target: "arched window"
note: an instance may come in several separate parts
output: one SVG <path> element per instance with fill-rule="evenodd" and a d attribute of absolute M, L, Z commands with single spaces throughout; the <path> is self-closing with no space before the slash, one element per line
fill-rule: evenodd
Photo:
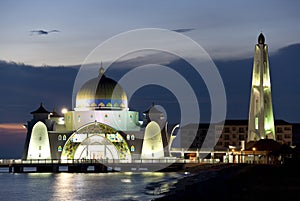
<path fill-rule="evenodd" d="M 66 135 L 63 135 L 63 139 L 65 142 L 66 139 Z"/>
<path fill-rule="evenodd" d="M 62 136 L 60 134 L 58 137 L 58 140 L 62 140 Z"/>
<path fill-rule="evenodd" d="M 62 151 L 62 147 L 60 146 L 58 146 L 58 152 L 61 152 Z"/>
<path fill-rule="evenodd" d="M 131 135 L 131 140 L 135 140 L 135 136 L 133 135 Z"/>
<path fill-rule="evenodd" d="M 130 140 L 130 135 L 127 134 L 126 138 L 128 139 L 126 140 Z"/>
<path fill-rule="evenodd" d="M 130 149 L 132 153 L 133 152 L 135 151 L 135 148 L 133 144 Z"/>

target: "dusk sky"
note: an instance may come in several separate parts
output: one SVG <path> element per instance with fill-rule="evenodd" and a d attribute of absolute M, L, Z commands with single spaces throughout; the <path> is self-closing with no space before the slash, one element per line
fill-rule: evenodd
<path fill-rule="evenodd" d="M 293 58 L 297 58 L 299 47 L 290 49 L 282 49 L 300 43 L 300 28 L 299 24 L 300 14 L 300 1 L 294 0 L 268 0 L 264 1 L 258 0 L 247 1 L 233 0 L 221 1 L 213 0 L 197 1 L 199 0 L 187 1 L 168 0 L 162 1 L 118 1 L 114 0 L 110 1 L 49 1 L 29 0 L 25 1 L 9 0 L 0 0 L 0 61 L 22 63 L 26 64 L 28 68 L 32 66 L 80 66 L 93 49 L 110 38 L 118 34 L 135 29 L 148 28 L 158 28 L 176 30 L 189 37 L 203 47 L 217 64 L 229 68 L 219 68 L 224 79 L 228 100 L 228 110 L 232 112 L 230 118 L 245 118 L 248 111 L 253 52 L 259 33 L 263 32 L 266 37 L 266 42 L 269 46 L 271 65 L 271 76 L 275 77 L 273 96 L 278 109 L 278 104 L 286 105 L 287 110 L 274 109 L 278 116 L 289 121 L 300 121 L 300 117 L 295 113 L 291 115 L 288 111 L 299 111 L 298 102 L 300 98 L 298 86 L 299 62 L 292 60 L 289 66 L 281 67 L 283 59 L 289 60 L 290 52 L 292 52 Z M 68 76 L 59 74 L 57 84 L 54 77 L 47 78 L 56 88 L 62 83 L 69 91 L 62 89 L 58 93 L 62 98 L 55 104 L 46 98 L 48 94 L 42 89 L 49 90 L 46 83 L 37 84 L 33 79 L 38 79 L 38 75 L 47 76 L 46 72 L 38 72 L 31 69 L 25 72 L 21 69 L 14 77 L 14 71 L 3 70 L 0 89 L 1 96 L 0 117 L 0 157 L 16 157 L 20 155 L 24 141 L 26 131 L 22 126 L 30 117 L 30 112 L 37 108 L 38 104 L 42 101 L 49 105 L 49 111 L 55 106 L 61 107 L 70 103 L 64 103 L 65 100 L 71 101 L 71 92 L 76 71 L 69 71 Z M 243 106 L 240 110 L 235 112 L 231 110 L 237 105 Z M 47 34 L 39 34 L 39 30 L 47 31 L 56 30 Z M 111 60 L 109 56 L 102 58 L 97 58 L 105 62 Z M 241 64 L 246 65 L 244 69 L 233 70 Z M 51 76 L 56 74 L 50 71 Z M 286 74 L 281 70 L 286 69 Z M 296 76 L 292 80 L 290 76 Z M 46 81 L 42 77 L 40 81 Z M 56 90 L 52 90 L 52 96 Z M 12 93 L 7 93 L 8 89 Z"/>
<path fill-rule="evenodd" d="M 253 53 L 253 41 L 261 30 L 266 36 L 272 52 L 280 48 L 300 41 L 299 10 L 300 2 L 295 0 L 269 0 L 263 1 L 259 0 L 245 1 L 236 0 L 220 1 L 214 0 L 196 1 L 179 1 L 175 0 L 157 1 L 57 1 L 33 1 L 1 0 L 0 5 L 0 42 L 1 46 L 0 53 L 2 60 L 18 62 L 35 65 L 66 65 L 81 64 L 88 54 L 101 43 L 117 34 L 137 28 L 161 28 L 173 30 L 180 29 L 193 29 L 184 33 L 202 46 L 212 57 L 225 59 L 229 58 L 250 57 Z M 59 30 L 60 32 L 44 35 L 30 34 L 31 30 Z"/>

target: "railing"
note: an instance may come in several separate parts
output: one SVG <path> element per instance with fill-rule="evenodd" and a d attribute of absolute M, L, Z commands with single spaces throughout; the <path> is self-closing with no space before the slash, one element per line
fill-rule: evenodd
<path fill-rule="evenodd" d="M 192 160 L 188 159 L 172 158 L 166 158 L 164 159 L 133 159 L 129 160 L 119 159 L 31 159 L 27 160 L 17 159 L 0 159 L 0 165 L 5 166 L 5 165 L 24 164 L 29 164 L 27 165 L 34 164 L 59 164 L 63 165 L 74 164 L 128 164 L 135 163 L 133 164 L 150 163 L 155 164 L 164 163 L 168 164 L 177 163 L 216 163 L 221 162 L 217 159 L 198 159 Z"/>

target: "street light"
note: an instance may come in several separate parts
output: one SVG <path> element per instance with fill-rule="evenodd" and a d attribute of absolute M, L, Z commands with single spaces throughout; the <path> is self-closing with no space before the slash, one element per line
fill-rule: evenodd
<path fill-rule="evenodd" d="M 253 153 L 253 157 L 254 155 L 253 159 L 253 163 L 255 163 L 255 154 L 256 148 L 254 146 L 252 149 Z"/>

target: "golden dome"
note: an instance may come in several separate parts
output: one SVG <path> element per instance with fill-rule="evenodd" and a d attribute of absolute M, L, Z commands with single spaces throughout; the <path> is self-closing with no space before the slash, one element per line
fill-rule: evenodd
<path fill-rule="evenodd" d="M 76 98 L 76 108 L 95 109 L 122 109 L 128 107 L 126 93 L 118 83 L 112 79 L 105 76 L 103 70 L 100 70 L 100 75 L 96 78 L 90 80 L 85 83 L 78 92 Z"/>

